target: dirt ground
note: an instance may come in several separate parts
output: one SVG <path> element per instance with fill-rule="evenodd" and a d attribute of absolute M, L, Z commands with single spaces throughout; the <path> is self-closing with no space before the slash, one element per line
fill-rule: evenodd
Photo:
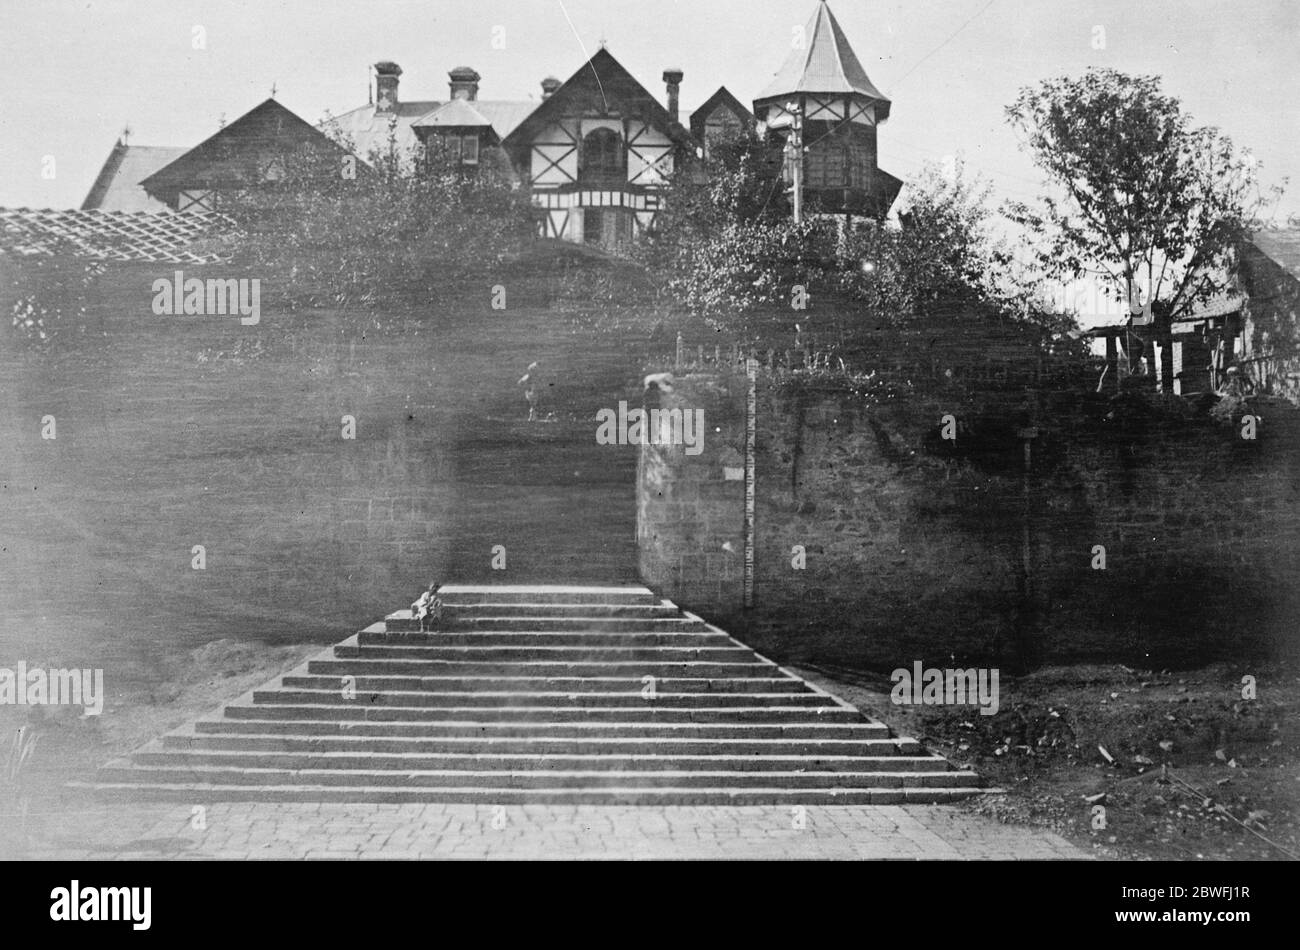
<path fill-rule="evenodd" d="M 889 676 L 819 668 L 796 668 L 798 672 L 962 765 L 975 769 L 988 784 L 1002 790 L 961 805 L 1005 822 L 1045 827 L 1103 858 L 1134 860 L 1291 860 L 1300 852 L 1300 668 L 1273 664 L 1249 669 L 1218 663 L 1198 670 L 1173 672 L 1134 669 L 1118 665 L 1045 668 L 1021 679 L 1000 678 L 1000 706 L 995 715 L 981 715 L 976 707 L 894 705 Z M 1254 677 L 1256 699 L 1243 698 L 1245 676 Z"/>
<path fill-rule="evenodd" d="M 98 767 L 187 722 L 213 712 L 227 702 L 295 666 L 322 648 L 316 644 L 278 645 L 222 639 L 191 649 L 165 643 L 150 659 L 134 662 L 129 669 L 120 665 L 105 676 L 107 699 L 99 716 L 84 716 L 79 706 L 35 707 L 0 706 L 0 857 L 22 852 L 26 838 L 45 838 L 58 826 L 61 816 L 92 805 L 88 797 L 63 787 L 68 781 L 92 779 Z M 29 754 L 19 766 L 17 748 L 34 740 Z"/>

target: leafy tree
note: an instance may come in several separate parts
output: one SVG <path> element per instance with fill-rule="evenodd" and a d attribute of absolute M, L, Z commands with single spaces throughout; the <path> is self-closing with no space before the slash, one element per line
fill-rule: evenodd
<path fill-rule="evenodd" d="M 1251 220 L 1267 202 L 1257 180 L 1258 164 L 1216 128 L 1195 126 L 1177 99 L 1163 93 L 1157 77 L 1135 77 L 1110 69 L 1092 69 L 1080 78 L 1059 77 L 1025 89 L 1005 111 L 1035 164 L 1046 173 L 1051 188 L 1036 207 L 1013 203 L 1011 215 L 1039 241 L 1041 262 L 1049 277 L 1077 280 L 1089 273 L 1102 275 L 1117 297 L 1150 317 L 1161 345 L 1164 389 L 1173 391 L 1171 322 L 1229 289 L 1231 255 Z"/>
<path fill-rule="evenodd" d="M 782 182 L 779 150 L 775 151 L 749 129 L 710 143 L 709 155 L 683 163 L 668 182 L 654 232 L 634 250 L 638 260 L 647 267 L 659 285 L 661 295 L 698 314 L 714 320 L 739 317 L 788 293 L 802 260 L 810 251 L 816 229 L 812 225 L 795 226 L 790 219 L 790 208 Z"/>
<path fill-rule="evenodd" d="M 682 233 L 706 233 L 720 224 L 733 221 L 776 223 L 788 220 L 791 214 L 789 199 L 781 177 L 782 153 L 757 136 L 753 130 L 740 130 L 711 141 L 708 155 L 688 161 L 670 178 L 665 193 L 664 209 L 660 214 L 655 237 L 671 239 Z"/>
<path fill-rule="evenodd" d="M 968 176 L 961 160 L 946 170 L 927 164 L 915 181 L 909 182 L 897 227 L 869 226 L 857 229 L 839 248 L 841 289 L 870 306 L 876 312 L 902 323 L 968 318 L 979 312 L 1002 311 L 1024 312 L 1028 295 L 1024 292 L 1022 275 L 1014 273 L 1012 255 L 1005 241 L 994 234 L 989 182 Z"/>

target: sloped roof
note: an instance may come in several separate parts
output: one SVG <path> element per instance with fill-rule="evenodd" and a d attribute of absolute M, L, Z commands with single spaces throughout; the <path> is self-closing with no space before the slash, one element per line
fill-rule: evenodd
<path fill-rule="evenodd" d="M 516 140 L 506 142 L 510 147 L 563 113 L 576 100 L 584 100 L 600 109 L 615 100 L 620 100 L 643 112 L 650 124 L 679 142 L 689 139 L 689 132 L 671 117 L 666 108 L 636 80 L 608 50 L 602 47 L 549 97 L 537 103 L 536 108 L 523 119 L 507 137 Z"/>
<path fill-rule="evenodd" d="M 1189 314 L 1180 316 L 1175 322 L 1190 321 L 1222 317 L 1239 311 L 1245 303 L 1245 298 L 1242 294 L 1230 289 L 1225 289 L 1214 294 L 1206 300 L 1195 304 Z"/>
<path fill-rule="evenodd" d="M 99 210 L 133 212 L 144 211 L 159 212 L 167 210 L 166 205 L 150 196 L 140 185 L 141 181 L 184 154 L 189 149 L 181 147 L 128 146 L 119 141 L 112 149 L 81 207 L 82 210 Z"/>
<path fill-rule="evenodd" d="M 420 142 L 411 127 L 415 121 L 428 114 L 443 104 L 442 100 L 413 100 L 409 102 L 399 102 L 397 109 L 390 113 L 379 113 L 374 105 L 366 105 L 351 110 L 333 118 L 333 123 L 350 141 L 356 154 L 363 159 L 367 159 L 372 151 L 385 152 L 388 146 L 390 122 L 397 148 L 404 153 Z"/>
<path fill-rule="evenodd" d="M 531 100 L 476 100 L 473 104 L 476 109 L 489 120 L 495 132 L 503 139 L 512 132 L 541 105 L 541 101 Z"/>
<path fill-rule="evenodd" d="M 503 140 L 541 104 L 537 101 L 523 100 L 518 101 L 500 100 L 472 100 L 455 99 L 441 105 L 412 123 L 412 128 L 435 128 L 489 126 Z"/>
<path fill-rule="evenodd" d="M 693 133 L 698 137 L 702 136 L 704 126 L 708 119 L 719 106 L 727 107 L 742 123 L 750 125 L 754 122 L 754 115 L 724 86 L 719 87 L 710 97 L 691 114 L 690 125 Z"/>
<path fill-rule="evenodd" d="M 1251 244 L 1294 278 L 1300 279 L 1300 230 L 1270 229 L 1254 231 L 1248 239 Z"/>
<path fill-rule="evenodd" d="M 144 188 L 154 195 L 171 188 L 184 187 L 201 183 L 207 186 L 223 185 L 242 180 L 250 155 L 249 146 L 282 148 L 292 142 L 316 144 L 323 148 L 340 149 L 320 129 L 312 125 L 271 97 L 258 105 L 143 181 Z M 225 154 L 228 143 L 238 143 L 232 154 Z"/>
<path fill-rule="evenodd" d="M 103 260 L 179 263 L 208 263 L 220 260 L 219 254 L 194 247 L 196 243 L 231 225 L 222 215 L 207 213 L 177 213 L 125 212 L 94 210 L 19 209 L 0 209 L 0 254 L 55 256 L 63 255 Z"/>
<path fill-rule="evenodd" d="M 413 127 L 490 127 L 491 123 L 465 99 L 453 99 L 412 123 Z"/>
<path fill-rule="evenodd" d="M 822 0 L 805 29 L 805 47 L 793 49 L 774 78 L 754 101 L 758 102 L 794 93 L 857 94 L 880 101 L 883 105 L 878 111 L 880 120 L 888 117 L 889 101 L 871 82 L 826 2 Z"/>

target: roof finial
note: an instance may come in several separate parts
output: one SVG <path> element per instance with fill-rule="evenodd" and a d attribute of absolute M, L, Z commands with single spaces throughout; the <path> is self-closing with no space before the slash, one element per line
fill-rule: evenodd
<path fill-rule="evenodd" d="M 275 98 L 277 91 L 277 86 L 274 80 L 270 92 L 271 98 Z"/>
<path fill-rule="evenodd" d="M 123 128 L 121 133 L 120 142 L 124 146 L 129 144 L 129 139 L 132 132 L 128 122 Z"/>

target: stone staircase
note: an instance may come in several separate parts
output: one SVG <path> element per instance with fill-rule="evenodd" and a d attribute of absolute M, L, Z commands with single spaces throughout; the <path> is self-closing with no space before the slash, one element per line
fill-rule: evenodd
<path fill-rule="evenodd" d="M 637 804 L 928 803 L 949 801 L 980 792 L 975 774 L 952 769 L 946 760 L 760 656 L 722 631 L 640 587 L 443 586 L 444 610 L 436 632 L 421 633 L 407 610 L 393 614 L 208 717 L 183 727 L 104 767 L 90 787 L 112 798 L 201 802 L 213 800 Z"/>

